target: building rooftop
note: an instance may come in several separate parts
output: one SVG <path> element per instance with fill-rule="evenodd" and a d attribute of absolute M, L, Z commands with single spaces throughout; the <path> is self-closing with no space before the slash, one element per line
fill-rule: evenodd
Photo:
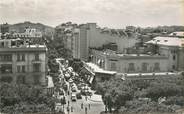
<path fill-rule="evenodd" d="M 144 76 L 149 77 L 162 76 L 177 76 L 181 74 L 180 72 L 158 72 L 154 73 L 156 72 L 153 72 L 149 73 L 120 73 L 116 74 L 123 77 L 122 78 L 124 81 L 126 78 L 137 77 L 146 77 Z"/>
<path fill-rule="evenodd" d="M 164 56 L 160 55 L 156 55 L 142 54 L 131 54 L 117 53 L 114 51 L 107 51 L 109 50 L 104 51 L 94 50 L 96 54 L 101 54 L 99 55 L 105 56 L 111 58 L 121 58 L 128 59 L 132 59 L 137 58 L 135 59 L 139 59 L 143 58 L 141 59 L 150 58 L 160 58 L 158 59 L 167 58 Z"/>
<path fill-rule="evenodd" d="M 47 49 L 45 45 L 23 45 L 18 47 L 14 46 L 10 47 L 6 47 L 0 48 L 0 52 L 8 52 L 21 51 L 45 51 L 43 52 L 47 51 Z"/>
<path fill-rule="evenodd" d="M 108 71 L 101 68 L 97 65 L 93 63 L 89 62 L 90 63 L 86 63 L 92 70 L 93 68 L 93 72 L 98 73 L 111 74 L 115 74 L 117 72 L 115 71 Z"/>
<path fill-rule="evenodd" d="M 155 44 L 167 46 L 183 47 L 184 47 L 184 38 L 172 37 L 156 37 L 151 40 L 145 43 L 148 44 Z"/>
<path fill-rule="evenodd" d="M 176 31 L 178 32 L 174 32 L 170 34 L 168 35 L 170 36 L 175 36 L 184 37 L 184 31 Z"/>

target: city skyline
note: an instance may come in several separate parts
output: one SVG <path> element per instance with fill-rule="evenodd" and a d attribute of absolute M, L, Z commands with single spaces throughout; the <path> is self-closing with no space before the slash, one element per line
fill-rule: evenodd
<path fill-rule="evenodd" d="M 71 21 L 78 24 L 82 23 L 91 22 L 96 22 L 99 26 L 103 27 L 107 26 L 113 28 L 122 28 L 129 25 L 145 27 L 153 26 L 166 25 L 184 25 L 184 0 L 140 0 L 136 1 L 134 0 L 112 0 L 114 1 L 106 0 L 65 0 L 15 0 L 0 0 L 0 23 L 4 23 L 7 22 L 11 24 L 27 21 L 36 22 L 42 23 L 54 27 L 65 22 Z"/>

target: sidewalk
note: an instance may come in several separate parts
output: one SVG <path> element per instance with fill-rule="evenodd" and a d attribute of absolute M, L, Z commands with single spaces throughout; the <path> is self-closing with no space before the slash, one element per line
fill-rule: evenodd
<path fill-rule="evenodd" d="M 88 100 L 95 102 L 103 102 L 101 95 L 93 94 L 90 98 L 88 95 Z"/>

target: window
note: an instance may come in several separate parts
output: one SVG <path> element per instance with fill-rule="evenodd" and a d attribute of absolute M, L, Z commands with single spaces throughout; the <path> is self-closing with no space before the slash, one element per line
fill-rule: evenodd
<path fill-rule="evenodd" d="M 112 62 L 111 65 L 111 69 L 112 71 L 116 71 L 116 63 Z"/>
<path fill-rule="evenodd" d="M 155 63 L 154 66 L 154 71 L 160 71 L 160 64 L 159 63 Z"/>
<path fill-rule="evenodd" d="M 20 73 L 25 73 L 25 65 L 18 65 L 17 68 L 17 72 Z"/>
<path fill-rule="evenodd" d="M 41 64 L 39 63 L 34 63 L 33 66 L 33 72 L 40 72 L 40 68 Z"/>
<path fill-rule="evenodd" d="M 131 71 L 135 71 L 135 68 L 134 63 L 129 63 L 128 71 L 133 72 Z"/>
<path fill-rule="evenodd" d="M 147 71 L 148 63 L 142 63 L 142 71 L 145 72 Z"/>
<path fill-rule="evenodd" d="M 175 54 L 174 56 L 173 54 L 173 60 L 177 59 L 176 58 Z"/>
<path fill-rule="evenodd" d="M 172 65 L 172 69 L 175 70 L 175 65 Z"/>
<path fill-rule="evenodd" d="M 39 58 L 39 54 L 37 52 L 35 55 L 35 60 L 37 60 L 38 62 Z"/>
<path fill-rule="evenodd" d="M 17 54 L 17 61 L 25 61 L 25 54 Z"/>
<path fill-rule="evenodd" d="M 25 54 L 22 54 L 22 61 L 25 61 Z"/>
<path fill-rule="evenodd" d="M 23 64 L 22 68 L 22 72 L 25 73 L 25 66 Z"/>
<path fill-rule="evenodd" d="M 4 54 L 0 55 L 0 61 L 12 61 L 12 55 L 10 54 Z"/>
<path fill-rule="evenodd" d="M 17 61 L 20 61 L 20 54 L 17 54 Z"/>
<path fill-rule="evenodd" d="M 105 81 L 105 77 L 101 77 L 101 81 L 104 82 Z"/>
<path fill-rule="evenodd" d="M 20 73 L 21 71 L 21 67 L 19 66 L 17 66 L 17 72 Z"/>
<path fill-rule="evenodd" d="M 2 64 L 0 67 L 0 73 L 4 74 L 8 73 L 12 73 L 12 65 L 10 64 Z"/>

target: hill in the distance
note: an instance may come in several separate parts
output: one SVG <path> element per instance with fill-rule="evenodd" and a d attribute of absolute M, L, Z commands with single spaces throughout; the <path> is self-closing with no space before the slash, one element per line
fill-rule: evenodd
<path fill-rule="evenodd" d="M 28 21 L 24 21 L 26 22 L 14 24 L 10 25 L 9 29 L 10 33 L 11 31 L 20 32 L 20 33 L 24 32 L 27 27 L 34 28 L 38 29 L 40 31 L 44 34 L 54 33 L 52 32 L 54 32 L 54 28 L 40 23 L 33 23 Z"/>

